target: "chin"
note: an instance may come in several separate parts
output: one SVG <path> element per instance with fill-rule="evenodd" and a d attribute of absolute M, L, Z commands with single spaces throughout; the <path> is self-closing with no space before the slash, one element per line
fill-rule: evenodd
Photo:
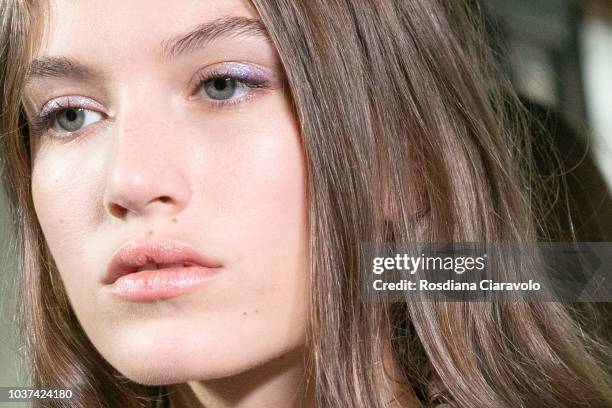
<path fill-rule="evenodd" d="M 223 360 L 214 357 L 215 353 L 192 350 L 179 350 L 180 345 L 176 344 L 175 350 L 165 351 L 160 350 L 149 354 L 138 352 L 133 353 L 131 358 L 121 358 L 114 361 L 109 361 L 119 372 L 127 378 L 137 383 L 145 385 L 152 385 L 175 384 L 198 380 L 209 380 L 227 377 L 238 374 L 248 369 L 248 365 L 239 363 L 233 360 Z"/>
<path fill-rule="evenodd" d="M 100 351 L 110 364 L 125 377 L 137 383 L 145 385 L 166 385 L 182 383 L 190 381 L 203 381 L 229 377 L 237 375 L 261 365 L 282 355 L 293 348 L 283 344 L 256 343 L 251 347 L 245 347 L 244 340 L 231 336 L 207 336 L 201 332 L 198 336 L 164 332 L 161 336 L 159 332 L 147 334 L 115 336 L 109 348 L 101 347 Z"/>

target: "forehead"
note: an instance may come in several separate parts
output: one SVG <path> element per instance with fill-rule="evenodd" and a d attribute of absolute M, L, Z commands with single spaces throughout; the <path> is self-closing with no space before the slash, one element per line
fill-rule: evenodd
<path fill-rule="evenodd" d="M 80 53 L 103 52 L 107 55 L 115 55 L 119 58 L 126 57 L 124 49 L 129 48 L 131 54 L 152 52 L 157 49 L 162 41 L 185 32 L 204 22 L 224 17 L 233 16 L 257 18 L 257 12 L 248 0 L 175 0 L 171 1 L 149 0 L 50 0 L 48 25 L 45 30 L 41 49 L 44 54 L 53 55 L 76 55 Z"/>

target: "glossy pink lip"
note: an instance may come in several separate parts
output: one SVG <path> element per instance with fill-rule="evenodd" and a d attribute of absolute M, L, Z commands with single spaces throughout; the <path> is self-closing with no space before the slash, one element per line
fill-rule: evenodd
<path fill-rule="evenodd" d="M 134 301 L 145 301 L 163 299 L 178 296 L 189 291 L 194 287 L 208 280 L 217 273 L 221 265 L 217 262 L 208 258 L 198 251 L 184 243 L 172 240 L 155 240 L 143 242 L 130 242 L 119 248 L 112 258 L 103 281 L 111 293 L 123 299 Z M 139 270 L 147 265 L 156 264 L 157 269 Z"/>

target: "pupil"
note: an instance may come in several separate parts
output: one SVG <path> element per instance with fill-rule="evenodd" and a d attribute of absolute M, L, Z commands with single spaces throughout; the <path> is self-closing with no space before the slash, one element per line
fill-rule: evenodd
<path fill-rule="evenodd" d="M 214 82 L 214 86 L 216 90 L 224 90 L 226 89 L 229 78 L 225 78 L 227 79 L 216 79 Z"/>
<path fill-rule="evenodd" d="M 75 121 L 77 118 L 77 112 L 74 110 L 68 110 L 66 113 L 66 117 L 68 121 Z"/>

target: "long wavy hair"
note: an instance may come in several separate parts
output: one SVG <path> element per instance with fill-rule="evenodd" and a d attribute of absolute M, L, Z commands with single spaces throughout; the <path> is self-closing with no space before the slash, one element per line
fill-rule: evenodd
<path fill-rule="evenodd" d="M 300 129 L 308 170 L 309 229 L 312 289 L 307 340 L 309 376 L 318 407 L 387 407 L 391 388 L 402 407 L 400 393 L 424 407 L 442 401 L 459 408 L 543 408 L 612 407 L 609 352 L 602 339 L 585 329 L 584 319 L 596 319 L 590 308 L 578 314 L 576 308 L 563 303 L 417 303 L 399 302 L 373 305 L 363 301 L 358 280 L 360 243 L 393 240 L 400 242 L 529 242 L 545 237 L 539 210 L 543 203 L 531 162 L 530 141 L 516 97 L 496 69 L 471 6 L 459 0 L 252 0 L 280 55 Z M 35 54 L 45 14 L 40 1 L 0 0 L 0 144 L 4 168 L 4 180 L 15 223 L 19 265 L 22 332 L 33 387 L 73 388 L 75 397 L 69 402 L 38 402 L 34 406 L 107 407 L 149 407 L 158 402 L 158 387 L 141 386 L 121 376 L 93 347 L 76 319 L 38 223 L 31 198 L 27 122 L 23 113 L 22 96 L 31 58 Z M 184 384 L 167 386 L 169 406 L 186 407 L 193 398 Z"/>

